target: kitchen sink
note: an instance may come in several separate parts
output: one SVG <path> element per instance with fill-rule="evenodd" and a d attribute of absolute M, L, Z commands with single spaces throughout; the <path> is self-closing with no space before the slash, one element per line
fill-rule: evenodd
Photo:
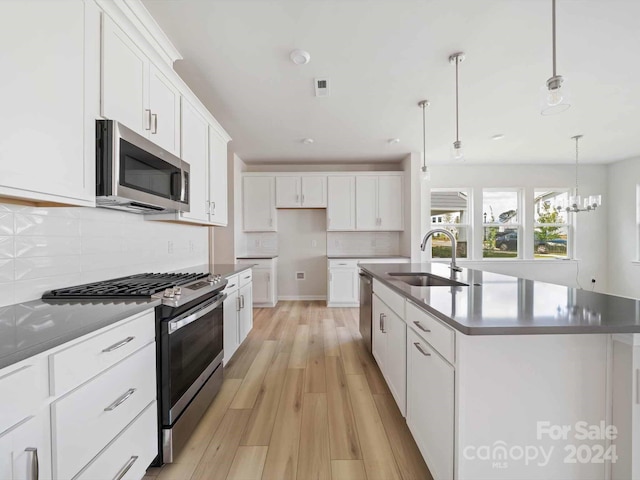
<path fill-rule="evenodd" d="M 390 272 L 387 274 L 397 280 L 398 280 L 413 286 L 425 287 L 442 286 L 456 287 L 459 286 L 469 286 L 468 284 L 460 282 L 428 273 L 419 273 L 397 272 Z"/>

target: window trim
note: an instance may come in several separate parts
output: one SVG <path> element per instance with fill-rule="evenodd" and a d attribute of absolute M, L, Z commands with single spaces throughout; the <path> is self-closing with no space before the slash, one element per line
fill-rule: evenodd
<path fill-rule="evenodd" d="M 532 192 L 533 196 L 532 201 L 532 224 L 533 230 L 531 234 L 535 243 L 535 232 L 538 227 L 558 227 L 567 229 L 567 252 L 566 256 L 545 257 L 536 257 L 535 248 L 531 253 L 533 260 L 538 261 L 570 260 L 575 258 L 574 253 L 574 232 L 575 226 L 573 214 L 567 212 L 566 219 L 566 223 L 539 223 L 536 219 L 536 191 L 550 191 L 560 193 L 566 193 L 569 197 L 572 193 L 572 188 L 568 187 L 533 187 Z"/>
<path fill-rule="evenodd" d="M 481 190 L 481 197 L 482 201 L 480 211 L 480 217 L 483 220 L 480 226 L 481 233 L 481 237 L 484 238 L 484 232 L 485 228 L 495 227 L 502 228 L 509 228 L 517 231 L 518 238 L 516 256 L 512 257 L 497 258 L 484 256 L 484 243 L 482 246 L 480 261 L 515 261 L 524 259 L 523 241 L 519 240 L 524 238 L 525 226 L 525 220 L 523 216 L 524 194 L 524 187 L 483 187 Z M 508 224 L 496 222 L 484 222 L 484 192 L 516 192 L 516 201 L 517 223 L 510 223 Z"/>
<path fill-rule="evenodd" d="M 434 228 L 442 228 L 446 229 L 455 228 L 464 228 L 467 232 L 467 257 L 456 257 L 462 261 L 473 261 L 473 237 L 474 229 L 472 196 L 474 191 L 470 188 L 460 187 L 429 188 L 429 220 L 430 230 Z M 433 222 L 434 215 L 431 214 L 432 206 L 431 200 L 433 192 L 453 192 L 466 194 L 467 200 L 467 223 L 445 223 Z M 432 252 L 434 248 L 428 249 L 428 258 L 435 261 L 449 261 L 452 257 L 433 257 Z"/>

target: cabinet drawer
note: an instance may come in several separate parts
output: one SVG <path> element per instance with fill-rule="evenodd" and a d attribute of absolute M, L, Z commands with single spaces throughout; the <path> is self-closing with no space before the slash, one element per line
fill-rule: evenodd
<path fill-rule="evenodd" d="M 357 268 L 358 263 L 358 259 L 345 259 L 341 260 L 337 259 L 329 260 L 329 269 L 340 268 L 346 268 L 353 269 Z"/>
<path fill-rule="evenodd" d="M 375 279 L 373 281 L 373 292 L 377 294 L 379 298 L 401 318 L 404 318 L 404 307 L 405 302 L 404 297 L 401 296 Z"/>
<path fill-rule="evenodd" d="M 455 360 L 455 334 L 453 330 L 443 324 L 438 320 L 409 302 L 407 302 L 406 309 L 406 323 L 421 337 L 427 342 L 450 363 L 453 364 Z"/>
<path fill-rule="evenodd" d="M 249 269 L 239 273 L 239 287 L 242 287 L 252 282 L 252 280 L 253 274 L 252 269 Z"/>
<path fill-rule="evenodd" d="M 0 434 L 9 428 L 36 412 L 39 406 L 48 396 L 47 388 L 48 382 L 47 376 L 46 361 L 44 357 L 27 360 L 16 365 L 0 370 L 0 427 Z"/>
<path fill-rule="evenodd" d="M 58 396 L 74 388 L 115 364 L 141 347 L 154 340 L 155 336 L 155 315 L 153 309 L 135 319 L 50 356 L 51 370 L 52 374 L 51 385 L 53 395 Z"/>
<path fill-rule="evenodd" d="M 156 358 L 155 343 L 151 343 L 144 348 L 52 405 L 53 443 L 55 463 L 54 468 L 56 478 L 67 479 L 71 478 L 76 474 L 110 442 L 148 405 L 156 399 Z"/>
<path fill-rule="evenodd" d="M 146 408 L 142 414 L 137 418 L 74 480 L 93 480 L 101 478 L 109 479 L 138 480 L 144 476 L 147 468 L 157 454 L 157 404 L 155 401 Z"/>
<path fill-rule="evenodd" d="M 224 292 L 228 294 L 232 293 L 238 289 L 239 288 L 240 276 L 238 274 L 227 277 L 228 282 Z"/>

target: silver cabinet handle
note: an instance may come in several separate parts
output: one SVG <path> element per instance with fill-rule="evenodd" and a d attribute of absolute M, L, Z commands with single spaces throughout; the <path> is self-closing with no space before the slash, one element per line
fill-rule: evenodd
<path fill-rule="evenodd" d="M 241 301 L 239 296 L 237 297 L 236 298 L 236 311 L 240 311 L 241 309 Z"/>
<path fill-rule="evenodd" d="M 152 114 L 151 116 L 153 120 L 153 130 L 150 132 L 153 134 L 157 134 L 158 121 L 157 120 L 157 114 Z"/>
<path fill-rule="evenodd" d="M 243 277 L 246 279 L 251 279 L 251 275 L 249 275 L 247 276 Z"/>
<path fill-rule="evenodd" d="M 431 354 L 425 351 L 420 343 L 416 342 L 414 342 L 414 346 L 425 356 L 431 356 Z"/>
<path fill-rule="evenodd" d="M 38 452 L 37 448 L 31 447 L 27 447 L 29 448 L 25 448 L 25 452 L 31 453 L 30 474 L 30 478 L 33 480 L 39 480 L 39 465 Z"/>
<path fill-rule="evenodd" d="M 231 284 L 227 285 L 227 288 L 230 289 L 236 286 L 236 284 Z"/>
<path fill-rule="evenodd" d="M 121 480 L 131 468 L 138 459 L 138 456 L 132 456 L 116 475 L 113 480 Z"/>
<path fill-rule="evenodd" d="M 206 201 L 205 200 L 206 212 L 208 214 L 212 213 L 211 212 L 211 207 L 210 202 Z"/>
<path fill-rule="evenodd" d="M 243 309 L 245 308 L 245 299 L 244 295 L 241 295 L 242 310 Z"/>
<path fill-rule="evenodd" d="M 152 120 L 152 113 L 150 109 L 145 109 L 145 111 L 147 115 L 147 122 L 146 122 L 148 126 L 145 127 L 145 130 L 151 130 Z"/>
<path fill-rule="evenodd" d="M 108 407 L 104 408 L 104 411 L 112 411 L 114 410 L 123 403 L 135 393 L 137 389 L 133 388 L 131 388 L 111 404 Z"/>
<path fill-rule="evenodd" d="M 296 196 L 295 204 L 296 202 L 296 204 L 300 203 L 300 197 L 297 193 Z"/>
<path fill-rule="evenodd" d="M 384 325 L 384 320 L 386 317 L 387 316 L 383 313 L 381 313 L 380 316 L 380 322 L 379 320 L 380 326 L 380 331 L 382 331 L 382 333 L 386 333 Z"/>
<path fill-rule="evenodd" d="M 412 322 L 421 330 L 424 332 L 429 333 L 431 332 L 431 330 L 426 328 L 418 321 L 416 321 Z"/>
<path fill-rule="evenodd" d="M 130 336 L 121 341 L 114 344 L 102 350 L 103 353 L 109 353 L 114 351 L 124 346 L 135 339 L 135 336 Z"/>
<path fill-rule="evenodd" d="M 215 202 L 211 202 L 212 214 L 215 214 L 216 204 Z"/>

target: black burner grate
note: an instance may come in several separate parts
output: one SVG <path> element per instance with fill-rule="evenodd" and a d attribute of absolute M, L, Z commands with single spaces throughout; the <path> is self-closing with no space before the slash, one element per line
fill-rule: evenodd
<path fill-rule="evenodd" d="M 207 276 L 207 273 L 186 273 L 182 274 L 170 273 L 144 273 L 125 277 L 97 282 L 48 291 L 41 297 L 45 299 L 85 299 L 108 298 L 132 298 L 147 297 L 171 287 L 178 286 Z"/>

